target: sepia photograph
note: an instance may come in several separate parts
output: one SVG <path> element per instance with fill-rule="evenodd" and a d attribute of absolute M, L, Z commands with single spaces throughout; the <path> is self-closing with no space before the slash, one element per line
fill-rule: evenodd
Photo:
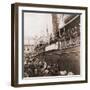
<path fill-rule="evenodd" d="M 61 12 L 60 14 L 54 13 L 35 13 L 35 12 L 33 13 L 29 11 L 28 12 L 24 12 L 24 77 L 40 77 L 53 76 L 57 76 L 74 75 L 80 75 L 80 32 L 81 32 L 80 28 L 81 24 L 80 19 L 80 14 L 67 13 L 63 13 Z"/>
<path fill-rule="evenodd" d="M 11 77 L 12 83 L 11 81 L 12 86 L 18 87 L 19 86 L 28 86 L 49 85 L 77 83 L 87 83 L 87 63 L 88 65 L 87 58 L 87 11 L 87 7 L 79 7 L 69 6 L 51 5 L 35 4 L 15 3 L 16 4 L 12 4 L 11 11 L 11 18 L 12 22 L 11 26 L 12 30 L 12 52 L 11 71 Z"/>

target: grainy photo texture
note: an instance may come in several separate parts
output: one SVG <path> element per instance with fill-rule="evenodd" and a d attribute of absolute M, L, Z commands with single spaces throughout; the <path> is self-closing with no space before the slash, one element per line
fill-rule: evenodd
<path fill-rule="evenodd" d="M 24 12 L 23 14 L 24 36 L 24 59 L 23 64 L 24 62 L 23 68 L 24 66 L 23 75 L 25 77 L 38 77 L 55 76 L 59 76 L 76 75 L 80 75 L 80 31 L 81 33 L 80 24 L 80 14 L 66 13 L 51 13 L 33 12 Z"/>

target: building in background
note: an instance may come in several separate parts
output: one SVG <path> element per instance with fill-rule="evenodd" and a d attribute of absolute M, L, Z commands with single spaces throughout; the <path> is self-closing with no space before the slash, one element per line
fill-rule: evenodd
<path fill-rule="evenodd" d="M 52 14 L 52 19 L 53 29 L 53 33 L 55 37 L 56 41 L 58 41 L 58 46 L 60 49 L 67 48 L 73 46 L 79 45 L 80 43 L 80 15 L 72 14 L 54 14 L 56 15 Z"/>

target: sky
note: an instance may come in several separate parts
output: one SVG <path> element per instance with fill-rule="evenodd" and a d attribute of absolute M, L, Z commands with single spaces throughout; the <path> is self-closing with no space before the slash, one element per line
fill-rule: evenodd
<path fill-rule="evenodd" d="M 41 36 L 41 37 L 46 36 L 47 36 L 47 27 L 48 29 L 48 33 L 53 33 L 52 30 L 52 18 L 51 14 L 41 13 L 32 13 L 28 12 L 30 13 L 27 12 L 25 13 L 24 14 L 24 41 L 25 39 L 24 43 L 28 43 L 29 40 L 30 43 L 34 43 L 33 42 L 32 38 L 37 39 Z"/>

